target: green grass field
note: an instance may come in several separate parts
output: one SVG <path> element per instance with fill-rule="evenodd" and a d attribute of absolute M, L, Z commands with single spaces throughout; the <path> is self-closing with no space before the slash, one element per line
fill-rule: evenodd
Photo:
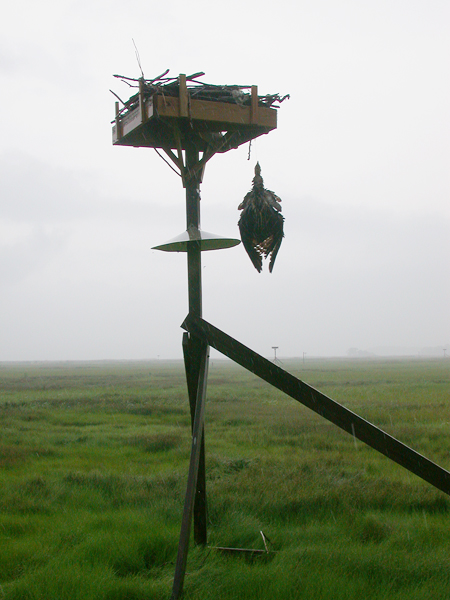
<path fill-rule="evenodd" d="M 190 452 L 190 417 L 182 362 L 156 362 L 0 364 L 0 600 L 128 600 L 169 599 L 171 591 Z M 251 562 L 240 556 L 225 556 L 212 549 L 190 548 L 185 585 L 185 597 L 194 600 L 307 600 L 448 600 L 450 596 L 450 498 L 232 363 L 214 360 L 210 366 L 206 412 L 206 458 L 210 545 L 263 549 L 262 530 L 276 552 Z M 285 361 L 283 367 L 450 471 L 450 360 Z"/>

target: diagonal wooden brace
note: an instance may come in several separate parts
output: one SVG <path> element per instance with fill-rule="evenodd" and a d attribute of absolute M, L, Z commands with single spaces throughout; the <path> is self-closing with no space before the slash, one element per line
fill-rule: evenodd
<path fill-rule="evenodd" d="M 189 314 L 182 325 L 183 328 L 223 354 L 331 422 L 445 493 L 450 495 L 450 473 L 425 457 L 330 398 L 251 350 L 204 320 Z"/>
<path fill-rule="evenodd" d="M 192 433 L 192 443 L 188 479 L 182 521 L 172 594 L 172 600 L 178 600 L 182 591 L 186 569 L 187 557 L 188 552 L 193 509 L 196 490 L 203 434 L 206 391 L 209 356 L 209 349 L 207 345 L 203 345 L 197 391 L 197 398 Z"/>
<path fill-rule="evenodd" d="M 198 338 L 191 336 L 186 332 L 183 335 L 183 349 L 187 383 L 191 417 L 191 426 L 192 432 L 194 427 L 198 393 L 198 389 L 202 366 L 202 358 L 204 354 L 204 343 Z M 207 541 L 207 511 L 206 488 L 205 455 L 205 443 L 204 428 L 202 428 L 201 435 L 201 445 L 193 512 L 194 542 L 198 545 L 206 545 Z"/>

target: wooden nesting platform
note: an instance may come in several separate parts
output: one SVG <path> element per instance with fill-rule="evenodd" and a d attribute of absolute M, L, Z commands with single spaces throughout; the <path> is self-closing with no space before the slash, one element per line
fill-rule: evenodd
<path fill-rule="evenodd" d="M 160 148 L 166 151 L 175 150 L 179 152 L 194 145 L 197 150 L 204 153 L 225 152 L 272 130 L 277 128 L 277 110 L 267 105 L 267 97 L 259 97 L 257 86 L 251 86 L 250 93 L 244 93 L 236 87 L 211 89 L 205 87 L 203 93 L 201 87 L 188 87 L 185 75 L 181 75 L 169 86 L 150 86 L 143 80 L 139 80 L 139 92 L 130 98 L 120 111 L 116 101 L 116 117 L 113 123 L 113 145 Z"/>

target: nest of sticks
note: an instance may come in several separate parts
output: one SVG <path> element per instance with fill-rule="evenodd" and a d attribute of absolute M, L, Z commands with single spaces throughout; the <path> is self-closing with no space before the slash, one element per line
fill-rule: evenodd
<path fill-rule="evenodd" d="M 189 95 L 193 99 L 230 103 L 249 107 L 251 103 L 251 86 L 233 85 L 216 85 L 204 83 L 198 79 L 206 74 L 199 72 L 185 77 Z M 133 88 L 141 88 L 144 97 L 151 97 L 156 94 L 161 94 L 167 96 L 178 97 L 180 84 L 179 77 L 168 77 L 169 68 L 163 73 L 152 79 L 138 78 L 132 78 L 116 74 L 113 76 Z M 289 94 L 281 96 L 277 93 L 258 96 L 258 105 L 270 108 L 278 108 L 283 101 L 289 98 Z M 121 116 L 135 109 L 139 104 L 139 93 L 133 94 L 128 100 L 124 101 L 114 92 L 110 90 L 113 95 L 119 100 L 122 105 L 118 115 Z"/>

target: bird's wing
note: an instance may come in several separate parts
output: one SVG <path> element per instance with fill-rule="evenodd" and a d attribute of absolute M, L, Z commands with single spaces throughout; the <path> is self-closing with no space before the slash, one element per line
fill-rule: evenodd
<path fill-rule="evenodd" d="M 269 205 L 276 210 L 276 211 L 281 212 L 282 208 L 280 204 L 281 200 L 278 196 L 269 190 L 265 190 L 264 194 L 264 198 Z"/>
<path fill-rule="evenodd" d="M 276 257 L 280 248 L 284 234 L 283 229 L 284 219 L 281 214 L 276 215 L 279 217 L 277 226 L 273 234 L 273 248 L 271 252 L 271 257 L 269 265 L 269 272 L 272 272 Z"/>
<path fill-rule="evenodd" d="M 252 263 L 259 273 L 262 269 L 262 256 L 260 251 L 257 247 L 257 243 L 255 241 L 253 235 L 249 231 L 245 225 L 245 220 L 243 220 L 241 215 L 241 218 L 238 223 L 240 231 L 241 239 L 245 249 Z"/>
<path fill-rule="evenodd" d="M 248 192 L 241 203 L 239 204 L 238 209 L 239 210 L 243 210 L 248 204 L 248 203 L 252 196 L 252 191 Z"/>

